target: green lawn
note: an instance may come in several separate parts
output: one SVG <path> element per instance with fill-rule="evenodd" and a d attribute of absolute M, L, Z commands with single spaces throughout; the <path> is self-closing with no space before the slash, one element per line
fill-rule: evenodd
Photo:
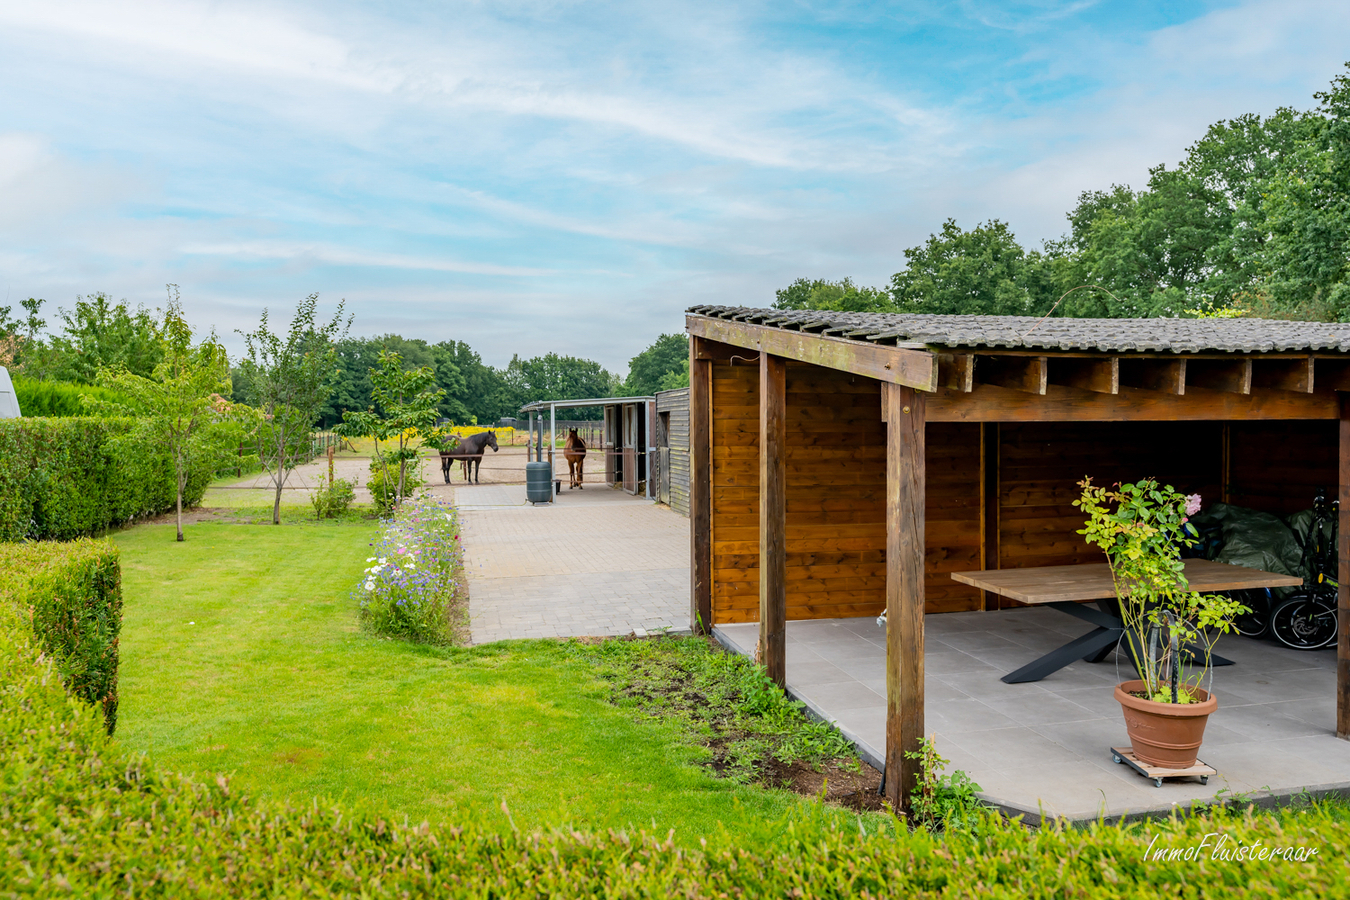
<path fill-rule="evenodd" d="M 223 771 L 252 793 L 302 803 L 328 798 L 433 822 L 487 809 L 497 816 L 504 799 L 520 828 L 571 823 L 597 829 L 630 824 L 676 830 L 678 841 L 688 844 L 716 833 L 721 822 L 732 836 L 752 833 L 809 803 L 793 795 L 715 779 L 691 762 L 700 751 L 681 739 L 674 725 L 607 704 L 608 688 L 583 661 L 553 642 L 515 642 L 468 650 L 435 650 L 372 637 L 359 631 L 349 591 L 360 575 L 377 527 L 361 523 L 327 527 L 202 524 L 188 527 L 186 543 L 177 544 L 172 526 L 142 526 L 114 535 L 122 553 L 125 603 L 118 738 L 125 748 L 146 752 L 162 766 L 207 776 Z"/>

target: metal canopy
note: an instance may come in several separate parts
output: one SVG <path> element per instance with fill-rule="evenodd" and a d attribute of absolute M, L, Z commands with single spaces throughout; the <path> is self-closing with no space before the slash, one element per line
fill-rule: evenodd
<path fill-rule="evenodd" d="M 619 397 L 561 400 L 543 400 L 535 401 L 520 408 L 520 412 L 541 412 L 551 408 L 558 409 L 575 408 L 655 401 L 655 396 L 634 396 L 632 397 Z"/>

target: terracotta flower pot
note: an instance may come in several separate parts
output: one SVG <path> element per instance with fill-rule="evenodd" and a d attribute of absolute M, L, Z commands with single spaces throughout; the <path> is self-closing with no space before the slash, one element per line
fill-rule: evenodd
<path fill-rule="evenodd" d="M 1122 683 L 1115 688 L 1115 697 L 1121 704 L 1134 754 L 1142 762 L 1168 769 L 1182 769 L 1195 765 L 1208 716 L 1217 709 L 1217 699 L 1211 694 L 1198 688 L 1194 692 L 1200 701 L 1188 704 L 1161 703 L 1134 696 L 1131 692 L 1145 690 L 1144 681 L 1136 680 Z"/>

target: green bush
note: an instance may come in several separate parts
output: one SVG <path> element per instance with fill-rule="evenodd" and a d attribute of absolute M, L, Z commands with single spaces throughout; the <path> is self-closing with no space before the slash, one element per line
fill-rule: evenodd
<path fill-rule="evenodd" d="M 0 541 L 31 539 L 66 540 L 99 532 L 107 527 L 173 509 L 176 501 L 174 468 L 169 454 L 148 434 L 143 421 L 134 419 L 80 417 L 0 420 Z M 198 503 L 211 479 L 214 461 L 207 461 L 190 471 L 184 498 L 186 506 Z"/>
<path fill-rule="evenodd" d="M 97 415 L 96 411 L 86 408 L 82 401 L 82 395 L 109 403 L 124 403 L 128 400 L 117 391 L 101 386 L 37 380 L 14 376 L 12 380 L 22 416 L 29 418 L 52 417 L 75 417 Z"/>
<path fill-rule="evenodd" d="M 316 518 L 336 518 L 346 511 L 354 500 L 357 483 L 356 479 L 333 478 L 330 484 L 327 475 L 320 474 L 316 480 L 316 484 L 311 493 L 310 499 L 316 513 Z"/>
<path fill-rule="evenodd" d="M 398 492 L 398 468 L 396 464 L 389 467 L 388 480 L 384 469 L 373 459 L 370 468 L 371 473 L 367 486 L 378 514 L 383 517 L 391 515 L 394 509 Z M 416 489 L 424 485 L 425 481 L 420 476 L 417 467 L 410 465 L 404 475 L 402 498 L 411 497 Z"/>
<path fill-rule="evenodd" d="M 115 731 L 118 701 L 117 683 L 122 606 L 118 552 L 112 544 L 87 539 L 68 543 L 47 542 L 0 545 L 0 605 L 29 627 L 45 654 L 54 659 L 56 667 L 70 693 L 101 710 L 107 733 Z"/>

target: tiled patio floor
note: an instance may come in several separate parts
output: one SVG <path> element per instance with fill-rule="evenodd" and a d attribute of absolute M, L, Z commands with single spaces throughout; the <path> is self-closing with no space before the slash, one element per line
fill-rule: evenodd
<path fill-rule="evenodd" d="M 1163 810 L 1226 793 L 1291 794 L 1304 790 L 1350 789 L 1350 742 L 1335 739 L 1336 651 L 1301 652 L 1235 636 L 1222 637 L 1217 650 L 1237 665 L 1216 668 L 1213 688 L 1220 705 L 1207 726 L 1201 759 L 1220 771 L 1205 787 L 1192 780 L 1168 781 L 1161 788 L 1111 759 L 1108 747 L 1128 745 L 1120 708 L 1111 691 L 1119 681 L 1114 654 L 1098 664 L 1079 662 L 1035 683 L 1004 685 L 1001 676 L 1091 629 L 1083 623 L 1049 608 L 1012 609 L 926 616 L 926 733 L 936 735 L 937 750 L 981 785 L 985 798 L 1013 811 L 1081 819 Z M 878 767 L 885 747 L 885 631 L 869 618 L 788 622 L 787 677 L 790 692 L 822 718 L 836 723 Z M 753 654 L 758 624 L 720 625 L 714 632 L 732 651 Z"/>

